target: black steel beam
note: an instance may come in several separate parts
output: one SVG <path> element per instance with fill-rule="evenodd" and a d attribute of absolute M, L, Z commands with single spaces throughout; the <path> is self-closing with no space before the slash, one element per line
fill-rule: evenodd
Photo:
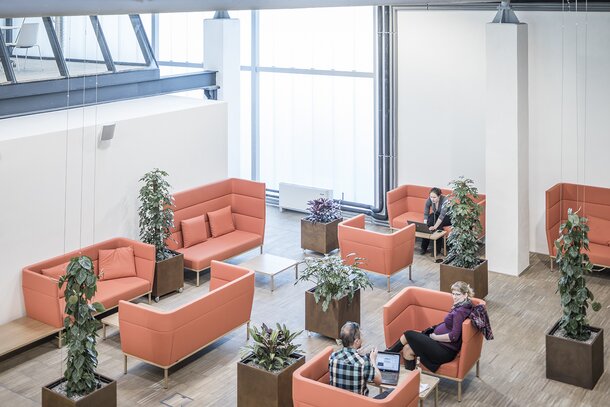
<path fill-rule="evenodd" d="M 50 17 L 42 17 L 45 28 L 55 59 L 60 75 L 64 77 L 68 77 L 69 73 L 68 69 L 59 40 L 52 21 Z"/>
<path fill-rule="evenodd" d="M 101 27 L 98 16 L 91 15 L 90 20 L 92 25 L 100 48 L 108 71 L 112 72 L 116 72 L 116 68 L 102 28 Z"/>
<path fill-rule="evenodd" d="M 158 67 L 155 56 L 154 57 L 154 52 L 149 42 L 142 23 L 140 16 L 137 14 L 130 14 L 129 16 L 137 39 L 142 53 L 146 63 L 149 66 L 154 65 L 152 66 Z"/>
<path fill-rule="evenodd" d="M 7 81 L 14 83 L 16 82 L 16 79 L 9 53 L 3 36 L 0 32 L 0 61 L 2 65 Z M 5 85 L 0 85 L 1 86 L 7 86 Z"/>
<path fill-rule="evenodd" d="M 135 71 L 111 73 L 96 76 L 87 76 L 75 78 L 3 85 L 0 95 L 0 119 L 11 117 L 117 101 L 177 92 L 187 90 L 208 88 L 216 85 L 216 71 L 208 71 L 160 78 L 158 69 L 150 69 L 143 71 Z"/>

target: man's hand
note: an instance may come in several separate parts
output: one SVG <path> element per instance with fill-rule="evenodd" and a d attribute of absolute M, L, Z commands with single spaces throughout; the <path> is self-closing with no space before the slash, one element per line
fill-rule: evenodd
<path fill-rule="evenodd" d="M 431 231 L 435 231 L 437 229 L 436 226 L 432 225 L 434 226 L 430 226 L 429 229 Z"/>
<path fill-rule="evenodd" d="M 372 364 L 376 366 L 377 357 L 378 353 L 378 351 L 376 347 L 375 347 L 371 350 L 370 355 L 370 359 Z"/>

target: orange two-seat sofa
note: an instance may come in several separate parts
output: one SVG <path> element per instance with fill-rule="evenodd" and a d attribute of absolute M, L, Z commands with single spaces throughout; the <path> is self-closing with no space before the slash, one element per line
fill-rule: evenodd
<path fill-rule="evenodd" d="M 359 257 L 364 259 L 359 268 L 387 276 L 387 290 L 390 291 L 390 277 L 395 273 L 409 266 L 409 279 L 411 279 L 411 268 L 413 261 L 415 238 L 415 225 L 411 225 L 389 234 L 379 233 L 365 229 L 365 215 L 361 214 L 338 224 L 338 238 L 342 258 L 348 262 L 354 262 L 354 257 L 348 257 L 352 253 Z"/>
<path fill-rule="evenodd" d="M 425 203 L 429 196 L 431 187 L 414 185 L 402 185 L 394 189 L 387 192 L 387 201 L 388 219 L 391 227 L 400 229 L 406 226 L 409 221 L 423 222 Z M 482 208 L 480 216 L 482 231 L 480 238 L 485 235 L 485 216 L 486 196 L 483 194 L 478 194 L 476 201 Z M 448 189 L 441 189 L 443 195 L 448 196 L 453 192 Z M 444 228 L 448 233 L 452 228 L 450 226 Z"/>
<path fill-rule="evenodd" d="M 266 213 L 265 201 L 266 191 L 264 183 L 240 179 L 232 178 L 179 192 L 174 194 L 175 203 L 174 218 L 174 226 L 171 230 L 171 235 L 166 242 L 169 248 L 183 254 L 185 268 L 197 273 L 196 285 L 199 286 L 199 280 L 200 272 L 210 267 L 211 260 L 225 260 L 260 246 L 261 254 L 263 249 Z M 185 248 L 184 243 L 181 222 L 205 214 L 205 224 L 207 239 L 201 243 Z M 213 237 L 210 228 L 208 213 L 218 210 L 230 206 L 233 224 L 235 230 L 217 237 Z"/>
<path fill-rule="evenodd" d="M 82 254 L 90 257 L 93 261 L 95 274 L 98 274 L 98 250 L 107 250 L 130 246 L 134 253 L 136 276 L 97 281 L 97 291 L 92 301 L 102 303 L 107 310 L 116 307 L 120 300 L 131 300 L 148 294 L 150 303 L 150 295 L 154 278 L 155 258 L 155 246 L 125 238 L 114 238 L 25 267 L 22 271 L 22 286 L 26 311 L 27 316 L 57 328 L 63 327 L 65 303 L 64 290 L 58 288 L 58 280 L 43 274 L 42 270 L 61 265 Z"/>
<path fill-rule="evenodd" d="M 329 346 L 308 361 L 293 373 L 293 401 L 294 407 L 336 407 L 340 406 L 361 407 L 381 406 L 388 407 L 418 407 L 419 397 L 420 372 L 417 370 L 407 373 L 401 370 L 401 374 L 410 375 L 404 380 L 384 399 L 375 399 L 329 385 L 329 358 L 334 348 Z"/>
<path fill-rule="evenodd" d="M 605 188 L 567 183 L 558 183 L 546 191 L 546 232 L 549 254 L 551 258 L 551 270 L 557 253 L 554 242 L 559 236 L 559 226 L 567 220 L 567 212 L 570 207 L 580 215 L 588 218 L 589 234 L 589 249 L 588 253 L 591 263 L 610 268 L 610 188 Z"/>
<path fill-rule="evenodd" d="M 209 292 L 202 297 L 170 311 L 165 311 L 142 304 L 137 304 L 121 301 L 119 305 L 119 327 L 121 338 L 121 347 L 124 354 L 124 373 L 127 373 L 127 356 L 133 357 L 164 369 L 164 387 L 167 388 L 168 380 L 168 369 L 233 330 L 244 324 L 249 325 L 254 293 L 254 272 L 242 267 L 212 260 Z"/>
<path fill-rule="evenodd" d="M 383 321 L 386 346 L 389 347 L 396 342 L 405 331 L 410 330 L 421 331 L 433 325 L 442 323 L 453 304 L 452 294 L 418 287 L 407 287 L 385 304 L 383 308 Z M 476 376 L 479 377 L 479 360 L 481 355 L 483 339 L 483 334 L 472 325 L 471 321 L 468 317 L 462 324 L 462 346 L 456 358 L 452 361 L 443 365 L 433 374 L 422 366 L 426 373 L 449 379 L 458 382 L 458 401 L 461 401 L 462 382 L 470 370 L 476 365 Z M 486 304 L 483 300 L 472 298 L 473 305 Z"/>

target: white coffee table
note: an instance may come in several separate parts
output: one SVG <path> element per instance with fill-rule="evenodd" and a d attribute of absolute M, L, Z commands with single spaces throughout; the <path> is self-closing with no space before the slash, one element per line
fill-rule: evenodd
<path fill-rule="evenodd" d="M 302 260 L 295 260 L 269 254 L 262 254 L 238 265 L 252 270 L 256 272 L 270 276 L 271 280 L 271 291 L 274 291 L 275 287 L 274 282 L 274 276 L 293 267 L 295 271 L 295 278 L 298 278 L 298 264 L 302 262 Z"/>

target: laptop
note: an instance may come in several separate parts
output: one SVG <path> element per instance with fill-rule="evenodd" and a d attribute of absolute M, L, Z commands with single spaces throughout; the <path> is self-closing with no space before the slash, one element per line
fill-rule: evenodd
<path fill-rule="evenodd" d="M 400 353 L 388 352 L 383 352 L 379 351 L 377 357 L 377 366 L 381 372 L 382 380 L 382 384 L 390 385 L 394 386 L 398 384 L 399 375 L 400 369 L 400 362 L 401 358 Z"/>
<path fill-rule="evenodd" d="M 414 221 L 408 221 L 408 224 L 415 224 L 417 232 L 430 234 L 435 232 L 429 230 L 429 226 L 426 223 Z"/>

